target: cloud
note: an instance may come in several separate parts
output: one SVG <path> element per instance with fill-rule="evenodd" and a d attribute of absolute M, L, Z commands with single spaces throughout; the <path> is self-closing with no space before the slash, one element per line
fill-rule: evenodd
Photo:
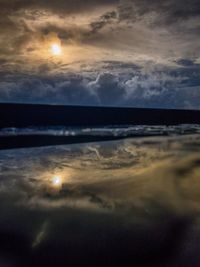
<path fill-rule="evenodd" d="M 36 11 L 45 10 L 49 10 L 61 14 L 67 13 L 67 14 L 71 13 L 75 13 L 86 10 L 91 9 L 95 9 L 101 6 L 111 5 L 117 3 L 117 1 L 115 0 L 94 0 L 96 1 L 90 0 L 86 1 L 80 0 L 67 0 L 69 1 L 62 0 L 52 1 L 50 2 L 46 0 L 35 0 L 37 1 L 32 0 L 28 1 L 24 0 L 14 0 L 9 2 L 5 0 L 1 0 L 0 2 L 2 9 L 3 12 L 9 12 L 27 9 L 34 10 L 37 16 L 38 12 Z M 34 13 L 33 11 L 33 15 L 35 15 Z"/>
<path fill-rule="evenodd" d="M 97 76 L 96 80 L 89 83 L 88 86 L 92 91 L 94 91 L 97 97 L 100 104 L 103 105 L 120 105 L 123 100 L 125 93 L 125 92 L 119 81 L 119 78 L 116 76 L 112 74 L 108 73 L 102 73 Z"/>
<path fill-rule="evenodd" d="M 32 75 L 23 75 L 13 76 L 8 73 L 4 72 L 0 84 L 0 97 L 2 101 L 9 102 L 23 102 L 69 104 L 94 105 L 126 106 L 180 108 L 200 108 L 198 100 L 200 96 L 199 85 L 200 87 L 199 70 L 199 65 L 186 59 L 178 62 L 180 64 L 173 68 L 161 66 L 155 68 L 153 63 L 149 64 L 144 67 L 118 62 L 105 62 L 97 67 L 97 69 L 92 69 L 88 72 L 84 72 L 85 66 L 79 68 L 79 72 L 76 73 L 65 70 L 62 74 L 54 73 L 55 66 L 47 65 L 41 65 L 39 69 L 39 73 Z M 52 75 L 48 74 L 51 69 Z M 41 77 L 40 72 L 44 73 Z"/>
<path fill-rule="evenodd" d="M 39 1 L 7 1 L 1 0 L 0 23 L 1 28 L 0 39 L 0 68 L 1 86 L 0 93 L 1 101 L 19 101 L 72 104 L 116 105 L 129 106 L 183 107 L 200 108 L 195 98 L 199 96 L 199 46 L 200 40 L 198 31 L 199 23 L 200 6 L 197 0 L 187 1 L 183 4 L 180 0 L 166 0 L 162 1 L 154 0 L 150 3 L 146 0 L 106 1 L 61 0 L 50 2 L 45 0 Z M 61 43 L 63 52 L 61 58 L 53 58 L 49 51 L 50 36 Z"/>
<path fill-rule="evenodd" d="M 159 19 L 160 22 L 167 23 L 175 23 L 177 20 L 182 19 L 184 20 L 190 17 L 198 16 L 200 11 L 200 5 L 198 1 L 196 0 L 188 1 L 188 0 L 184 2 L 184 4 L 183 5 L 181 0 L 172 1 L 174 0 L 165 0 L 161 1 L 157 0 L 154 0 L 149 4 L 148 0 L 126 0 L 124 1 L 120 1 L 119 10 L 120 15 L 121 19 L 143 19 L 141 18 L 147 14 L 152 15 L 152 14 L 156 17 L 153 19 Z"/>
<path fill-rule="evenodd" d="M 110 11 L 112 12 L 108 12 L 102 15 L 98 20 L 91 23 L 92 33 L 94 33 L 100 30 L 106 26 L 110 24 L 113 24 L 114 22 L 117 18 L 117 13 L 114 11 Z"/>

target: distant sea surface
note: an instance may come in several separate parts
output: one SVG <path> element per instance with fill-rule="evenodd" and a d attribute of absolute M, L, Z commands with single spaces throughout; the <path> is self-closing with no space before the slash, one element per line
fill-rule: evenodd
<path fill-rule="evenodd" d="M 63 136 L 81 136 L 85 135 L 90 136 L 111 136 L 115 137 L 142 136 L 172 135 L 189 134 L 200 134 L 200 124 L 183 124 L 181 125 L 175 125 L 171 126 L 159 125 L 154 126 L 144 125 L 128 125 L 122 126 L 114 125 L 116 126 L 94 127 L 71 127 L 59 126 L 37 127 L 17 128 L 11 127 L 13 128 L 4 128 L 0 130 L 0 137 L 3 136 L 36 135 L 40 135 Z"/>

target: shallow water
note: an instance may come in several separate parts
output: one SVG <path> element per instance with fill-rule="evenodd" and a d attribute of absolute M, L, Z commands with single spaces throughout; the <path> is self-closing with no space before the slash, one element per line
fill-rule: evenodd
<path fill-rule="evenodd" d="M 169 266 L 198 266 L 200 258 L 199 250 L 200 246 L 200 135 L 189 135 L 185 136 L 140 138 L 120 141 L 88 144 L 28 149 L 19 149 L 0 152 L 0 266 Z"/>

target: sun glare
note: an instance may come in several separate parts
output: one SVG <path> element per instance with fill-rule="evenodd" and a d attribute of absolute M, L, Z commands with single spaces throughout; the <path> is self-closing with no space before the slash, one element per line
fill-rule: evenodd
<path fill-rule="evenodd" d="M 52 185 L 55 187 L 60 187 L 62 184 L 62 180 L 61 176 L 56 175 L 52 177 Z"/>
<path fill-rule="evenodd" d="M 52 44 L 51 47 L 51 51 L 53 55 L 57 56 L 61 55 L 62 50 L 61 52 L 61 46 L 60 45 L 55 43 L 56 44 Z"/>

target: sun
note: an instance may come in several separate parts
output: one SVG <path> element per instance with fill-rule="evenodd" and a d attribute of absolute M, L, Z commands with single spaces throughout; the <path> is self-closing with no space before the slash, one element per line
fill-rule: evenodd
<path fill-rule="evenodd" d="M 52 177 L 52 184 L 54 187 L 58 187 L 62 186 L 62 180 L 61 176 L 57 175 L 56 175 Z"/>
<path fill-rule="evenodd" d="M 60 44 L 55 43 L 51 45 L 51 52 L 54 56 L 58 56 L 61 55 L 62 51 L 61 46 Z"/>

